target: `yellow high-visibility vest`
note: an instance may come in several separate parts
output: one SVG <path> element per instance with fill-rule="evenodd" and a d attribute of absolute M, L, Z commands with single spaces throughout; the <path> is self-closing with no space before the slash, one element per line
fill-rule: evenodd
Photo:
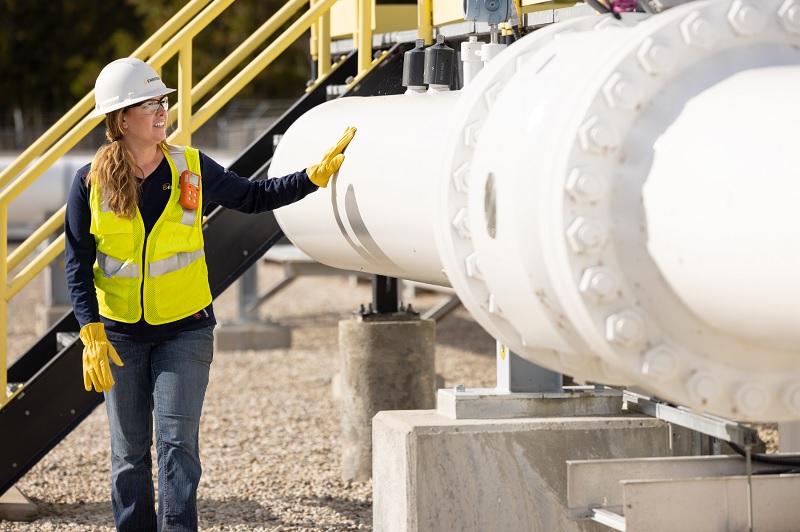
<path fill-rule="evenodd" d="M 137 207 L 133 220 L 121 218 L 107 208 L 98 186 L 92 186 L 90 194 L 91 228 L 97 246 L 97 258 L 93 269 L 100 314 L 107 318 L 126 323 L 138 322 L 144 313 L 145 322 L 156 325 L 167 323 L 192 315 L 209 305 L 212 301 L 204 252 L 202 225 L 202 189 L 196 210 L 185 209 L 180 203 L 179 176 L 185 169 L 200 174 L 199 152 L 192 147 L 173 146 L 165 155 L 172 171 L 172 183 L 171 194 L 166 207 L 145 242 L 144 223 Z"/>

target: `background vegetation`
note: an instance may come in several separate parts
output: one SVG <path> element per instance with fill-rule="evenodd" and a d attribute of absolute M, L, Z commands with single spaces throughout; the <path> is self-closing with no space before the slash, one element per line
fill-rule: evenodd
<path fill-rule="evenodd" d="M 12 122 L 17 126 L 36 115 L 63 114 L 92 89 L 97 75 L 104 65 L 115 59 L 129 55 L 154 32 L 186 4 L 188 0 L 114 0 L 107 2 L 88 0 L 51 1 L 47 0 L 0 0 L 0 124 Z M 283 4 L 283 0 L 238 0 L 195 38 L 193 56 L 193 78 L 198 81 L 270 17 Z M 299 95 L 310 77 L 311 67 L 307 50 L 308 39 L 301 39 L 253 82 L 241 96 L 245 98 L 284 98 Z M 161 74 L 168 86 L 176 87 L 177 60 L 171 60 Z"/>

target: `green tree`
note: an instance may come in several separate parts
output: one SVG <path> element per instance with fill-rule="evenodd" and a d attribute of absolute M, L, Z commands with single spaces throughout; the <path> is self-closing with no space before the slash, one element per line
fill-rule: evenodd
<path fill-rule="evenodd" d="M 186 4 L 186 0 L 166 0 L 160 3 L 149 0 L 118 0 L 114 2 L 100 2 L 85 0 L 71 0 L 67 2 L 51 2 L 40 0 L 0 0 L 0 66 L 4 75 L 0 77 L 0 117 L 7 117 L 15 111 L 65 112 L 93 88 L 95 78 L 103 66 L 114 59 L 130 55 L 133 51 Z M 195 83 L 220 62 L 282 5 L 280 0 L 238 0 L 195 38 L 193 53 L 193 76 Z M 310 74 L 307 40 L 302 40 L 287 51 L 243 92 L 241 96 L 257 98 L 281 98 L 300 94 Z M 168 84 L 175 84 L 176 62 L 172 61 L 166 65 L 163 76 Z"/>

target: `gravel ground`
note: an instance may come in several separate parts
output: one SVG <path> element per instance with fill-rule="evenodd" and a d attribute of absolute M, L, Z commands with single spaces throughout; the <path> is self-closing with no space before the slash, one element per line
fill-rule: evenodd
<path fill-rule="evenodd" d="M 200 530 L 336 531 L 372 529 L 372 483 L 344 483 L 340 477 L 340 413 L 330 385 L 337 368 L 338 324 L 362 304 L 371 301 L 371 284 L 349 276 L 299 278 L 260 309 L 262 319 L 292 327 L 292 349 L 285 350 L 215 352 L 201 429 L 201 453 L 205 469 L 199 490 Z M 0 531 L 114 531 L 109 495 L 109 439 L 105 411 L 101 406 L 17 483 L 17 487 L 38 506 L 38 519 L 30 523 L 0 522 Z M 437 373 L 445 379 L 445 386 L 494 387 L 494 340 L 485 333 L 461 306 L 437 324 L 436 341 Z M 9 360 L 14 361 L 36 338 L 34 309 L 40 308 L 45 294 L 43 274 L 39 276 L 9 304 Z M 214 303 L 221 326 L 237 318 L 237 288 L 235 284 Z M 443 298 L 443 294 L 418 289 L 408 302 L 423 313 Z M 281 278 L 282 269 L 274 264 L 259 264 L 259 285 L 263 288 Z M 772 452 L 777 444 L 774 429 L 763 433 Z"/>
<path fill-rule="evenodd" d="M 201 427 L 201 454 L 205 469 L 198 493 L 201 530 L 328 530 L 372 530 L 372 482 L 346 483 L 340 479 L 340 413 L 330 385 L 338 364 L 338 322 L 350 318 L 356 308 L 371 301 L 371 284 L 345 276 L 328 277 L 300 277 L 261 308 L 261 318 L 292 328 L 292 349 L 280 350 L 215 352 Z M 0 522 L 0 531 L 114 531 L 109 494 L 109 440 L 105 410 L 101 406 L 17 483 L 17 487 L 38 506 L 39 518 L 31 523 Z M 474 321 L 461 306 L 437 325 L 437 373 L 444 377 L 446 386 L 490 387 L 494 385 L 494 342 Z M 44 283 L 40 276 L 13 299 L 9 308 L 9 360 L 18 357 L 36 338 L 34 309 L 41 305 Z M 236 284 L 214 302 L 220 326 L 237 318 Z M 438 302 L 443 294 L 418 289 L 410 303 L 421 312 Z M 273 264 L 260 264 L 259 285 L 264 288 L 281 278 L 282 268 Z"/>

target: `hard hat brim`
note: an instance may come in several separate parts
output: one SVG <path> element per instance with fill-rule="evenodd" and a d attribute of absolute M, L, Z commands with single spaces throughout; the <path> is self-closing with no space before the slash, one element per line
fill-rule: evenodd
<path fill-rule="evenodd" d="M 140 102 L 160 96 L 166 95 L 176 91 L 177 89 L 166 88 L 154 92 L 153 94 L 144 95 L 136 98 L 127 99 L 111 105 L 106 106 L 102 109 L 96 109 L 87 117 L 90 119 L 101 117 L 115 110 L 130 106 Z"/>

